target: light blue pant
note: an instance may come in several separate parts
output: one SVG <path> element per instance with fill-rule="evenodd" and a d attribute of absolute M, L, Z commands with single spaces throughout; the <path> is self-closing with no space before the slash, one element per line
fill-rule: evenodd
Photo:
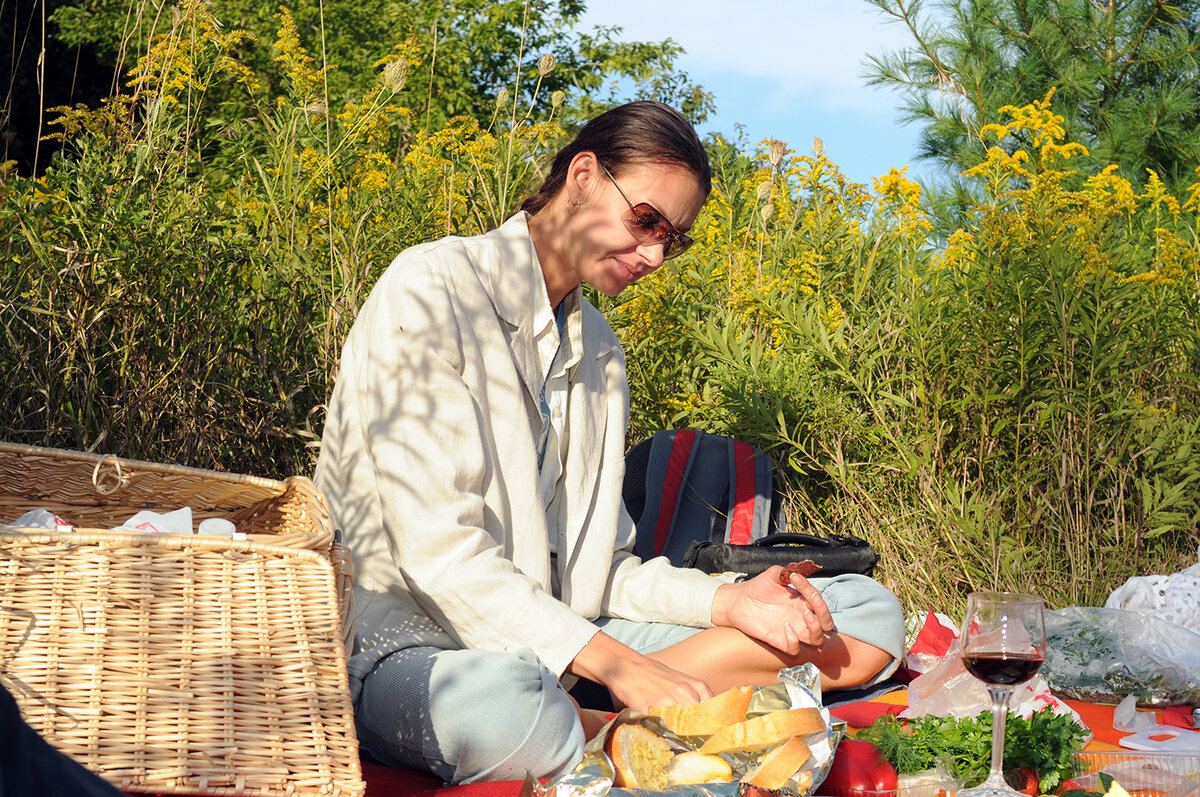
<path fill-rule="evenodd" d="M 585 741 L 574 705 L 556 677 L 528 649 L 511 653 L 476 650 L 445 650 L 434 648 L 410 648 L 386 656 L 364 680 L 356 709 L 356 728 L 362 749 L 381 763 L 430 772 L 448 784 L 523 779 L 528 770 L 539 777 L 552 777 L 570 771 L 580 762 Z M 693 627 L 601 618 L 596 626 L 644 654 L 669 646 L 701 630 Z"/>
<path fill-rule="evenodd" d="M 581 759 L 585 741 L 575 708 L 559 680 L 528 650 L 512 652 L 410 648 L 386 656 L 364 680 L 356 705 L 356 726 L 361 749 L 381 763 L 427 771 L 449 784 L 524 778 L 527 771 L 540 778 L 557 776 L 573 769 Z M 876 583 L 859 575 L 817 580 L 840 631 L 875 645 L 899 658 L 903 653 L 904 623 L 896 597 Z M 602 618 L 595 622 L 600 629 L 639 652 L 649 653 L 676 643 L 700 630 L 692 627 Z M 894 662 L 872 680 L 879 680 L 894 671 Z"/>

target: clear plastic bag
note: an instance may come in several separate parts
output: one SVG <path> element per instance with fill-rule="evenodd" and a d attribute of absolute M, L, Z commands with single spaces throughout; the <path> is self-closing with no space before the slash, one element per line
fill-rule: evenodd
<path fill-rule="evenodd" d="M 910 719 L 925 716 L 951 716 L 959 718 L 973 717 L 991 708 L 991 701 L 986 685 L 966 671 L 961 659 L 957 632 L 951 618 L 929 611 L 920 630 L 913 639 L 907 658 L 908 667 L 919 674 L 908 686 L 908 706 L 899 716 Z M 1015 687 L 1009 702 L 1009 710 L 1027 718 L 1033 713 L 1048 708 L 1056 714 L 1071 716 L 1078 724 L 1083 725 L 1077 713 L 1054 697 L 1047 685 L 1039 676 Z"/>
<path fill-rule="evenodd" d="M 1085 701 L 1119 703 L 1127 695 L 1135 695 L 1139 705 L 1200 704 L 1200 635 L 1179 624 L 1137 612 L 1106 608 L 1070 607 L 1044 613 L 1049 650 L 1041 675 L 1056 695 Z"/>

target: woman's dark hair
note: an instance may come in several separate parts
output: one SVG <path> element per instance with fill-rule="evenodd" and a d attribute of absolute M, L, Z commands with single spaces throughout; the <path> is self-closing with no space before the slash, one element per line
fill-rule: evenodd
<path fill-rule="evenodd" d="M 520 209 L 532 214 L 538 213 L 563 187 L 571 160 L 580 152 L 592 151 L 602 164 L 615 174 L 619 174 L 624 166 L 634 163 L 674 164 L 685 167 L 695 175 L 705 195 L 711 191 L 711 170 L 706 153 L 693 127 L 677 110 L 663 103 L 651 101 L 635 101 L 609 110 L 587 122 L 574 140 L 556 155 L 549 174 L 538 191 L 523 202 Z"/>

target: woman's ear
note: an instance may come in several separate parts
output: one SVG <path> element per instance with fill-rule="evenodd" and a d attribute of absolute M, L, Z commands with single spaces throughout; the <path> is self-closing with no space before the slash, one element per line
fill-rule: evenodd
<path fill-rule="evenodd" d="M 582 151 L 574 156 L 568 168 L 565 184 L 569 206 L 577 208 L 583 205 L 590 199 L 598 184 L 601 169 L 596 155 L 590 151 Z"/>

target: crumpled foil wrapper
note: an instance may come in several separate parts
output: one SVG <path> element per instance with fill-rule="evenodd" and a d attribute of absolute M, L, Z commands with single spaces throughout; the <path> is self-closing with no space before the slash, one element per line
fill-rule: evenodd
<path fill-rule="evenodd" d="M 613 787 L 614 769 L 604 750 L 609 733 L 620 723 L 635 722 L 645 726 L 664 738 L 678 752 L 700 749 L 704 737 L 679 737 L 670 732 L 658 718 L 625 709 L 585 746 L 583 760 L 573 771 L 543 785 L 531 776 L 527 778 L 520 797 L 634 797 L 651 794 L 678 797 L 750 797 L 776 795 L 787 797 L 807 797 L 815 792 L 828 773 L 836 746 L 845 733 L 846 726 L 842 721 L 831 720 L 828 710 L 823 707 L 819 672 L 814 664 L 780 670 L 779 683 L 755 689 L 747 714 L 747 718 L 773 711 L 817 706 L 825 723 L 825 730 L 803 737 L 813 754 L 782 790 L 772 791 L 737 782 L 679 786 L 657 791 Z M 735 779 L 743 776 L 757 766 L 766 750 L 755 753 L 722 754 L 731 766 Z M 801 773 L 812 773 L 811 786 Z"/>

